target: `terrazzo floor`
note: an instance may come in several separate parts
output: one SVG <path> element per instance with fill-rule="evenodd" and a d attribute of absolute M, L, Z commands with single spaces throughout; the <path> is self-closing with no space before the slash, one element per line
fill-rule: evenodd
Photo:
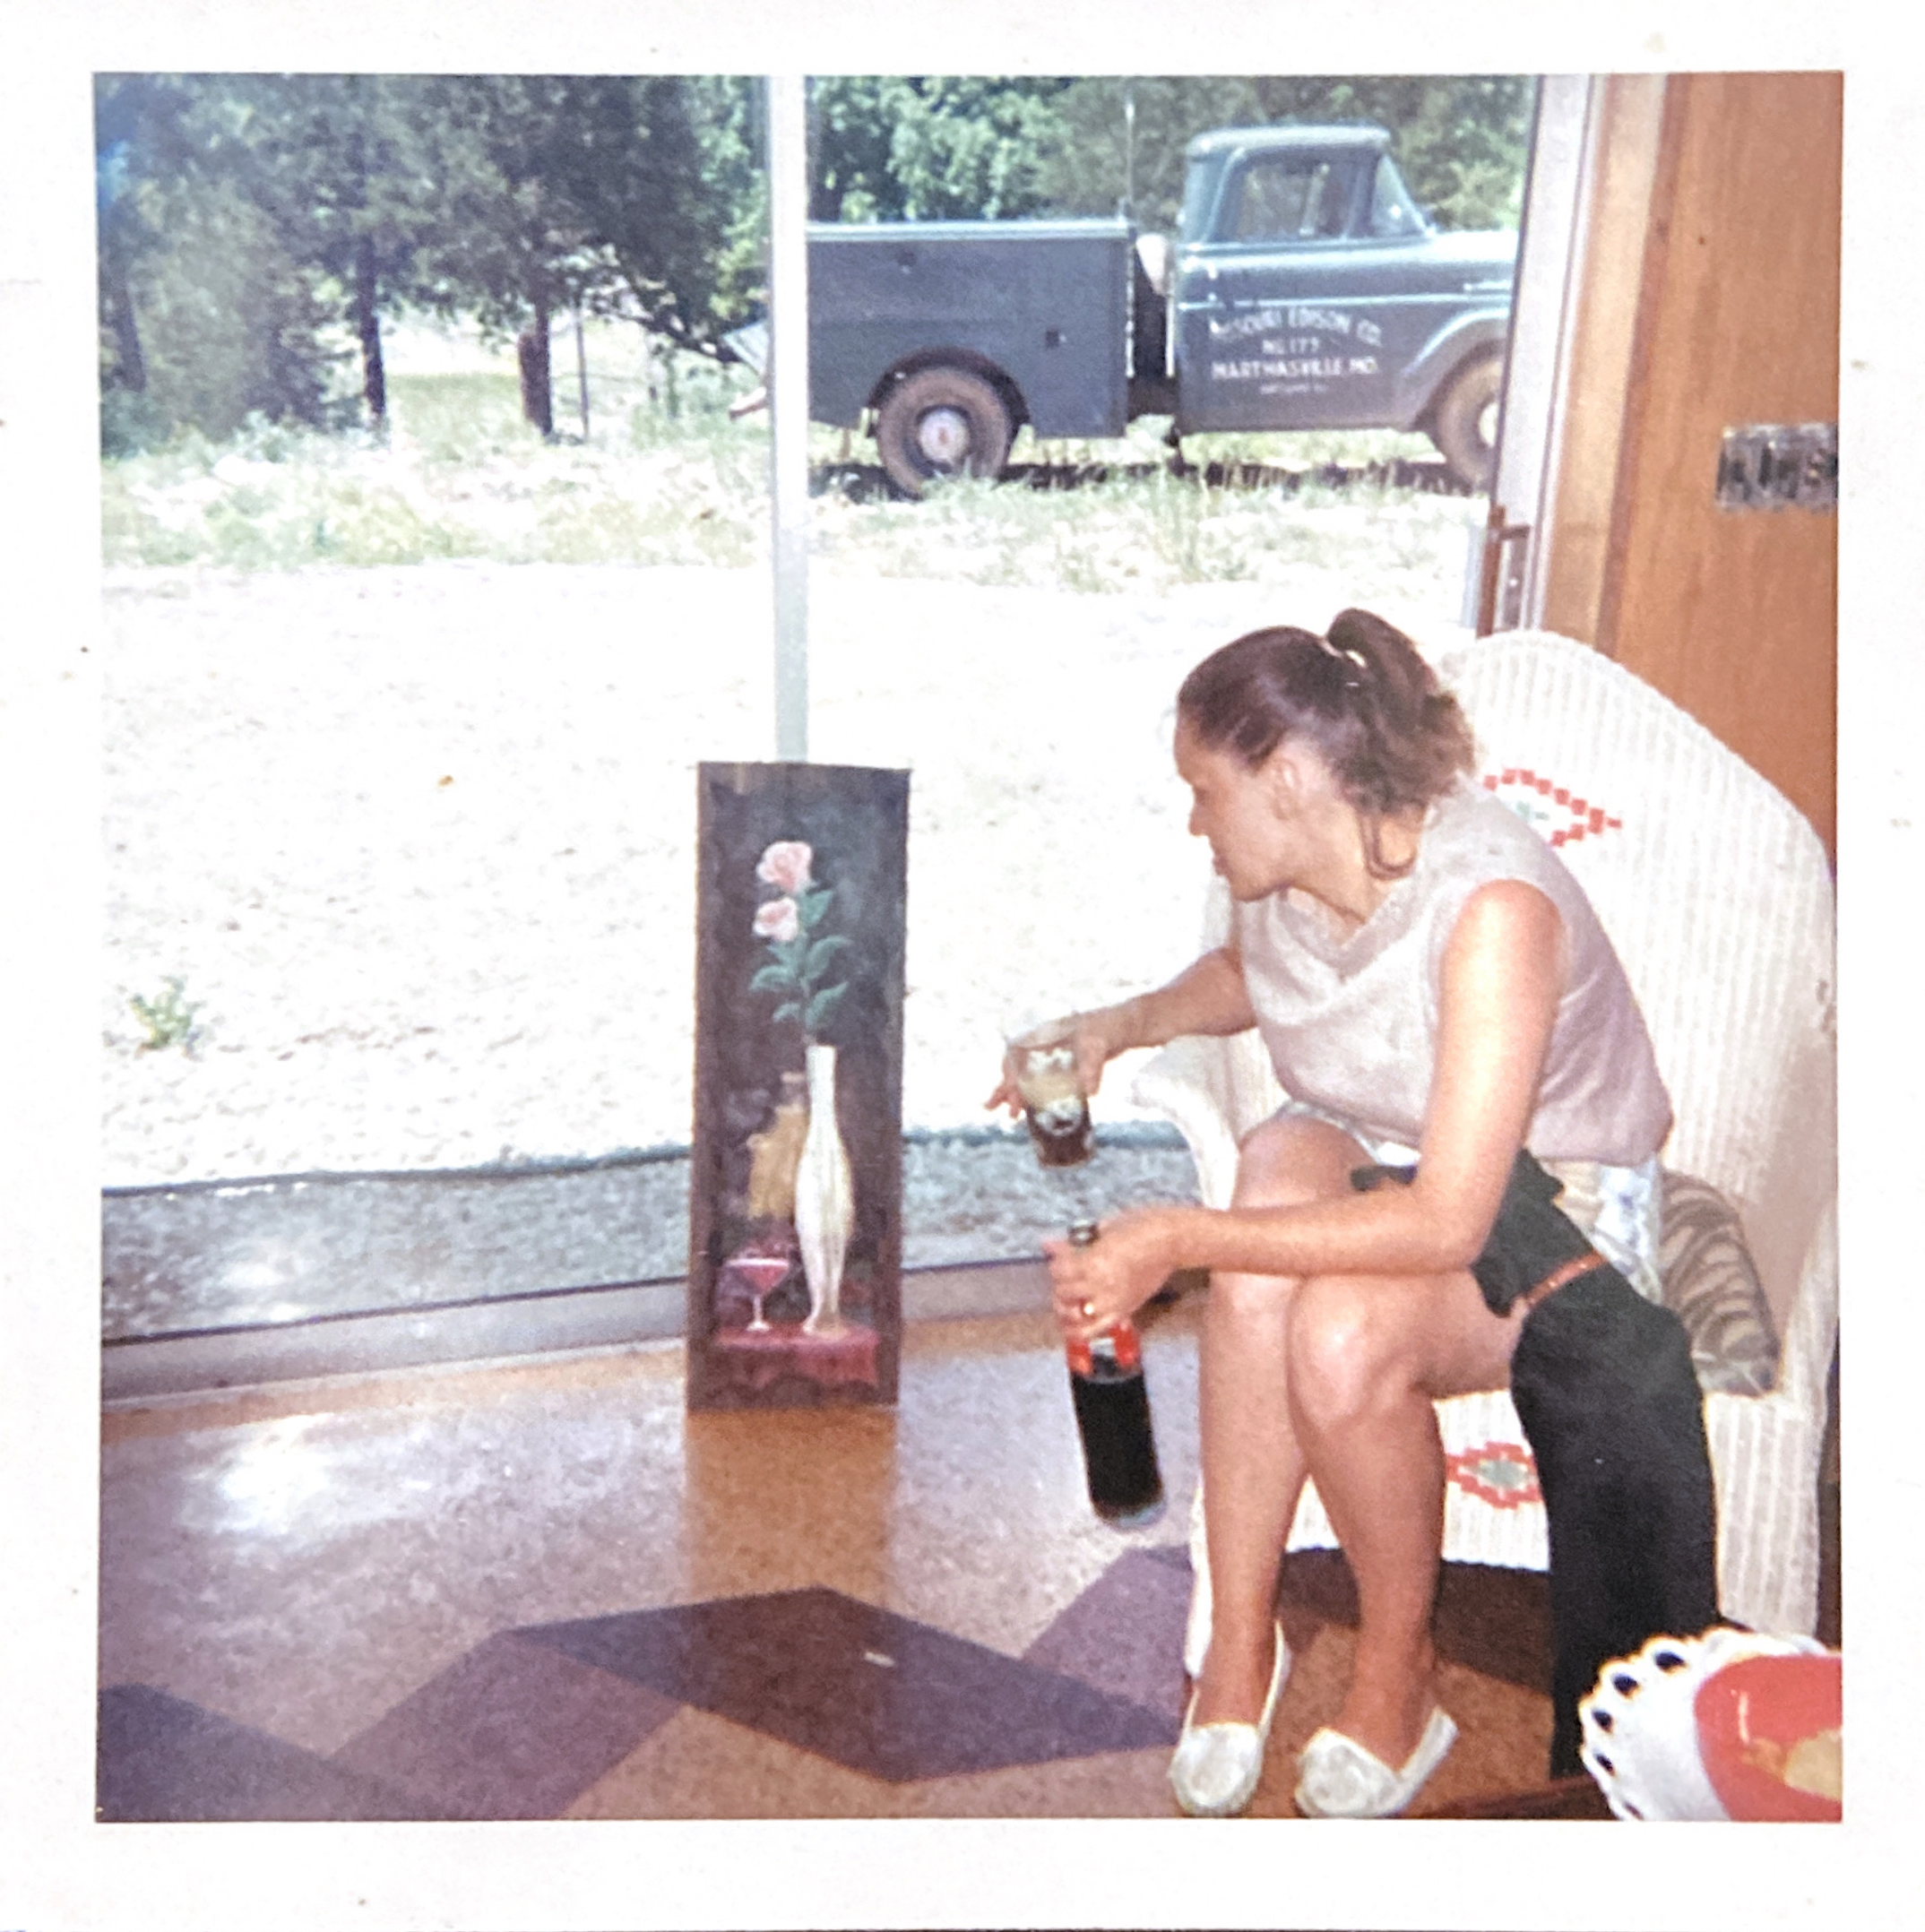
<path fill-rule="evenodd" d="M 1196 1477 L 1196 1295 L 1152 1314 L 1145 1357 L 1170 1510 L 1149 1528 L 1118 1534 L 1088 1509 L 1059 1350 L 1046 1317 L 1029 1315 L 912 1324 L 895 1409 L 686 1413 L 679 1343 L 333 1380 L 114 1407 L 103 1419 L 99 1815 L 108 1819 L 1171 1816 L 1165 1769 L 1181 1715 L 1186 1504 Z M 1541 1783 L 1550 1733 L 1543 1578 L 1448 1565 L 1436 1624 L 1460 1741 L 1414 1812 L 1471 1812 Z M 1355 1609 L 1341 1556 L 1307 1552 L 1286 1559 L 1281 1609 L 1296 1658 L 1252 1814 L 1289 1817 L 1296 1751 L 1341 1702 Z M 1602 1815 L 1574 1792 L 1560 1815 Z"/>

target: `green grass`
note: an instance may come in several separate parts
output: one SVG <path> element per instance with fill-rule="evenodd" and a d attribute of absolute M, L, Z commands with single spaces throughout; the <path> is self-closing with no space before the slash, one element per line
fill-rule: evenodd
<path fill-rule="evenodd" d="M 318 565 L 364 568 L 462 557 L 515 563 L 746 567 L 768 551 L 768 416 L 729 420 L 727 405 L 747 386 L 747 375 L 682 358 L 591 372 L 591 436 L 581 438 L 571 358 L 557 357 L 555 440 L 546 442 L 522 420 L 517 380 L 508 366 L 390 377 L 391 436 L 280 428 L 255 420 L 221 444 L 196 436 L 102 463 L 102 542 L 108 564 L 284 571 Z M 1353 469 L 1433 453 L 1425 438 L 1383 431 L 1192 436 L 1183 445 L 1190 473 L 1176 475 L 1155 420 L 1113 442 L 1037 443 L 1025 430 L 1012 453 L 1014 464 L 1112 471 L 1067 489 L 962 481 L 931 488 L 921 503 L 897 502 L 882 491 L 872 441 L 816 425 L 811 459 L 823 483 L 813 507 L 813 556 L 831 572 L 1123 594 L 1181 584 L 1272 581 L 1308 566 L 1342 570 L 1362 595 L 1412 573 L 1461 577 L 1466 522 L 1481 505 L 1370 481 L 1334 487 L 1308 473 L 1333 461 Z M 1207 466 L 1241 463 L 1293 470 L 1304 477 L 1294 487 L 1213 486 Z"/>
<path fill-rule="evenodd" d="M 285 569 L 319 564 L 365 567 L 468 556 L 502 562 L 695 564 L 736 567 L 751 563 L 766 526 L 767 419 L 728 420 L 725 391 L 685 380 L 670 435 L 662 406 L 614 409 L 591 398 L 591 440 L 569 436 L 572 393 L 557 386 L 557 437 L 547 443 L 522 419 L 516 377 L 505 372 L 395 375 L 389 384 L 391 436 L 384 444 L 365 431 L 334 436 L 252 423 L 223 444 L 188 434 L 162 449 L 105 461 L 102 480 L 102 550 L 108 564 Z"/>
<path fill-rule="evenodd" d="M 414 444 L 424 465 L 462 467 L 479 453 L 535 456 L 542 448 L 540 440 L 522 418 L 517 382 L 501 374 L 449 374 L 393 377 L 390 385 L 390 412 Z"/>

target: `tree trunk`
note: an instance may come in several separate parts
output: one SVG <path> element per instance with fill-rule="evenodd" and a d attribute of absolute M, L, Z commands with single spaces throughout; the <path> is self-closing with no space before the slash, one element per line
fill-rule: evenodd
<path fill-rule="evenodd" d="M 116 268 L 108 280 L 106 306 L 115 344 L 117 367 L 113 377 L 117 387 L 133 392 L 145 391 L 146 376 L 136 315 L 125 275 Z"/>
<path fill-rule="evenodd" d="M 378 429 L 385 428 L 387 410 L 384 369 L 377 302 L 378 288 L 375 246 L 371 235 L 359 239 L 356 258 L 355 298 L 356 318 L 364 366 L 364 394 L 372 425 Z"/>
<path fill-rule="evenodd" d="M 517 336 L 517 349 L 524 418 L 548 439 L 553 436 L 548 306 L 544 297 L 536 298 L 534 321 Z"/>

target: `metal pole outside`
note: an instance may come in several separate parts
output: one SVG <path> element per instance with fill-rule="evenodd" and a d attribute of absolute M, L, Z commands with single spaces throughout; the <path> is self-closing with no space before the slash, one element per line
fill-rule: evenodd
<path fill-rule="evenodd" d="M 779 761 L 807 760 L 808 313 L 807 229 L 806 78 L 798 74 L 767 77 L 770 194 L 770 334 L 767 371 L 771 430 L 776 755 Z"/>

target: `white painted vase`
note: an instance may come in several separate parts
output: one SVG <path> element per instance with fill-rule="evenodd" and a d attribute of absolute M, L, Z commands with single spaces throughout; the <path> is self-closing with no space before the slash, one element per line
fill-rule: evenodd
<path fill-rule="evenodd" d="M 851 1168 L 836 1123 L 835 1047 L 811 1043 L 806 1049 L 810 1120 L 796 1174 L 795 1226 L 810 1296 L 810 1313 L 803 1325 L 807 1333 L 832 1332 L 840 1327 L 839 1298 L 847 1245 L 854 1219 Z"/>

